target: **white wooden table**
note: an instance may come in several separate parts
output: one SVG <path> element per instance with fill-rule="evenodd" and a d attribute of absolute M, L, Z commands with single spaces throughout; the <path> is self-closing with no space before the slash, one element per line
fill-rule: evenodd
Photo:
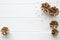
<path fill-rule="evenodd" d="M 53 6 L 57 6 L 60 10 L 60 3 L 59 5 L 60 1 L 58 0 L 58 3 L 57 1 L 56 3 L 57 0 L 0 0 L 0 30 L 3 26 L 7 26 L 10 30 L 10 33 L 8 37 L 6 38 L 2 37 L 1 31 L 0 34 L 0 40 L 60 40 L 60 32 L 59 34 L 55 39 L 51 34 L 51 30 L 49 24 L 52 20 L 57 20 L 59 23 L 60 24 L 60 18 L 59 17 L 60 15 L 59 15 L 56 17 L 54 17 L 52 18 L 44 14 L 41 10 L 41 8 L 40 8 L 42 3 L 47 2 L 51 5 Z M 59 32 L 60 30 L 60 26 L 58 28 Z"/>

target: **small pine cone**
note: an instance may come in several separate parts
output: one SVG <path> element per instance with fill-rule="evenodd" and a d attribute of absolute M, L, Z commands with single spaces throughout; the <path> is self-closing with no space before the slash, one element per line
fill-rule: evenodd
<path fill-rule="evenodd" d="M 54 29 L 53 28 L 52 33 L 53 36 L 57 36 L 59 32 L 57 31 L 59 30 Z"/>
<path fill-rule="evenodd" d="M 49 15 L 52 16 L 57 16 L 59 13 L 59 9 L 54 6 L 55 7 L 50 7 L 49 10 Z"/>
<path fill-rule="evenodd" d="M 8 35 L 9 31 L 9 30 L 7 27 L 3 27 L 1 30 L 1 31 L 4 36 Z"/>
<path fill-rule="evenodd" d="M 50 8 L 50 5 L 46 2 L 47 3 L 42 3 L 41 9 L 42 7 L 43 12 L 47 13 L 49 8 Z"/>
<path fill-rule="evenodd" d="M 52 29 L 56 29 L 58 26 L 58 22 L 56 21 L 51 21 L 50 26 Z"/>

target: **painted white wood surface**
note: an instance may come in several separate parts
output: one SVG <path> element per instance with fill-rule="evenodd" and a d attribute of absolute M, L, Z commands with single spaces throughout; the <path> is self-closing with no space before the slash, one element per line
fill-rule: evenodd
<path fill-rule="evenodd" d="M 8 37 L 6 38 L 2 37 L 1 32 L 0 33 L 0 40 L 60 40 L 60 35 L 58 35 L 55 39 L 51 34 L 51 30 L 49 26 L 49 23 L 53 20 L 57 20 L 59 23 L 60 25 L 60 18 L 59 17 L 60 15 L 59 15 L 56 17 L 52 17 L 52 18 L 46 15 L 41 11 L 40 7 L 42 3 L 47 2 L 51 5 L 54 6 L 54 5 L 58 7 L 59 9 L 60 5 L 59 3 L 60 1 L 58 0 L 0 0 L 0 29 L 4 26 L 8 26 L 9 30 L 10 28 L 10 33 Z M 60 31 L 60 27 L 58 27 L 59 32 Z M 57 1 L 57 2 L 56 3 L 56 1 Z"/>

